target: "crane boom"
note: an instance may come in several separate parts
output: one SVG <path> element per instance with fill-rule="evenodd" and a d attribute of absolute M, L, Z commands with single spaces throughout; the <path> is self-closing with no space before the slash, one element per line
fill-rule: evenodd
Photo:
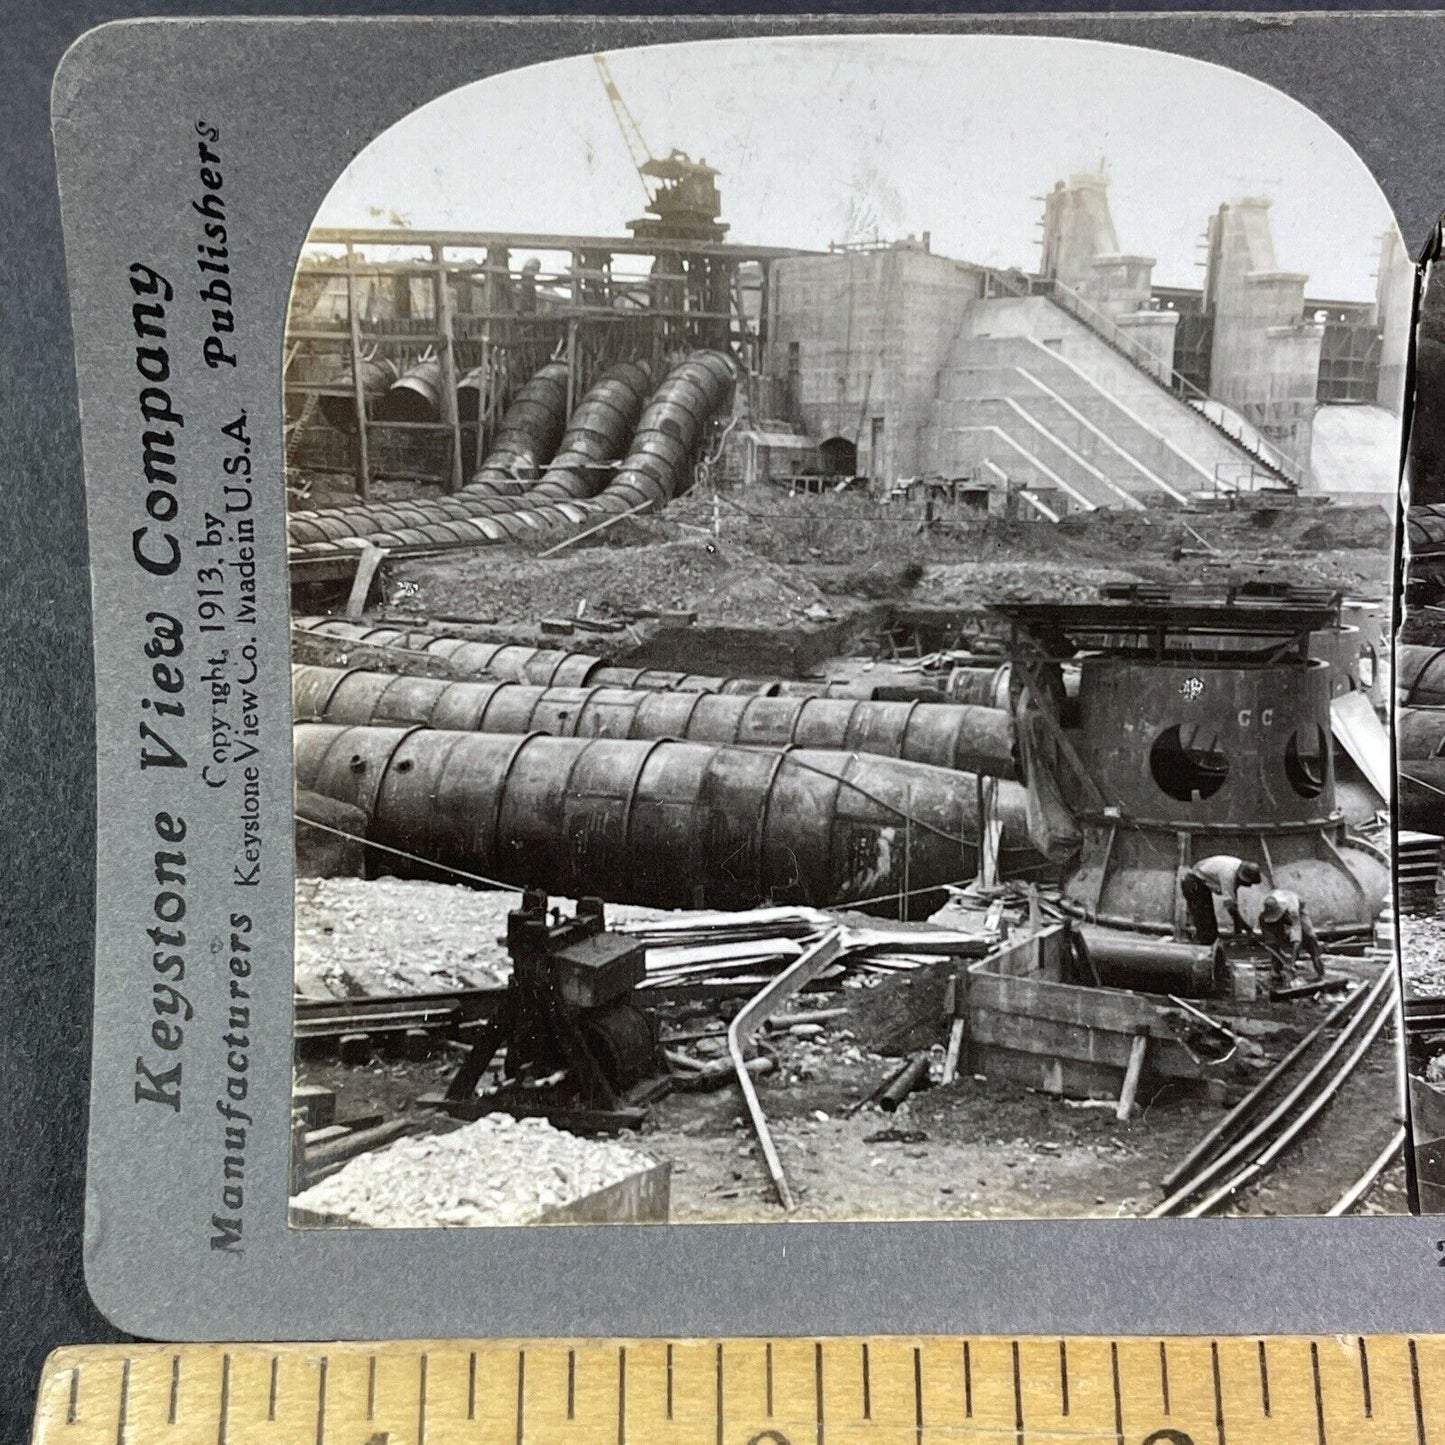
<path fill-rule="evenodd" d="M 651 202 L 653 194 L 643 167 L 654 159 L 630 110 L 616 85 L 604 55 L 596 53 L 593 57 L 603 87 L 618 123 L 647 200 Z"/>

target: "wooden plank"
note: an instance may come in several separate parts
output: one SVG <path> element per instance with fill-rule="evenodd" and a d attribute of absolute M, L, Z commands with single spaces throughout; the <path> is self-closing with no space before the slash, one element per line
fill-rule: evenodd
<path fill-rule="evenodd" d="M 962 1016 L 953 1018 L 941 1081 L 943 1085 L 951 1084 L 956 1078 L 966 1023 L 966 1019 Z"/>
<path fill-rule="evenodd" d="M 585 1197 L 544 1211 L 537 1222 L 547 1224 L 612 1224 L 667 1223 L 670 1210 L 670 1162 L 663 1162 Z"/>
<path fill-rule="evenodd" d="M 451 432 L 451 479 L 448 491 L 454 493 L 463 485 L 462 433 L 457 406 L 456 388 L 458 379 L 455 360 L 454 322 L 451 294 L 441 246 L 432 246 L 436 299 L 436 313 L 439 319 L 442 338 L 441 351 L 442 373 L 442 415 Z"/>
<path fill-rule="evenodd" d="M 1128 1069 L 1135 1033 L 1019 1014 L 976 1009 L 969 1019 L 969 1037 L 971 1048 L 1001 1047 L 1058 1058 L 1104 1064 L 1118 1071 L 1110 1098 L 1119 1096 L 1123 1071 Z M 1213 1077 L 1208 1067 L 1194 1060 L 1178 1040 L 1166 1036 L 1152 1036 L 1153 1044 L 1148 1061 L 1150 1074 L 1171 1078 L 1198 1079 Z"/>
<path fill-rule="evenodd" d="M 357 425 L 358 452 L 357 471 L 358 494 L 362 502 L 368 501 L 370 494 L 370 475 L 365 395 L 361 372 L 361 353 L 360 324 L 357 308 L 353 247 L 348 243 L 346 247 L 346 285 L 349 343 L 352 372 L 352 385 Z"/>
<path fill-rule="evenodd" d="M 1148 1032 L 1141 1032 L 1134 1037 L 1123 1083 L 1116 1110 L 1116 1119 L 1120 1122 L 1127 1121 L 1134 1108 L 1144 1067 L 1149 1041 Z"/>

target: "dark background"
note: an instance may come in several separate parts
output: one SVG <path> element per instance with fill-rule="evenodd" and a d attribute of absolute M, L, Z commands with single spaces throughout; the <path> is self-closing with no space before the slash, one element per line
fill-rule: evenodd
<path fill-rule="evenodd" d="M 1439 237 L 1432 248 L 1435 254 L 1421 298 L 1414 361 L 1414 393 L 1409 436 L 1410 478 L 1410 500 L 1417 505 L 1445 503 L 1445 265 L 1439 258 Z"/>
<path fill-rule="evenodd" d="M 598 1 L 584 6 L 393 3 L 119 3 L 115 0 L 11 0 L 0 60 L 0 316 L 4 318 L 0 373 L 0 956 L 5 970 L 0 999 L 0 1384 L 0 1445 L 26 1440 L 38 1371 L 47 1352 L 58 1345 L 120 1339 L 90 1304 L 82 1276 L 82 1220 L 93 932 L 93 695 L 88 564 L 73 363 L 48 109 L 51 76 L 63 51 L 82 32 L 107 20 L 144 15 L 554 14 L 677 14 L 692 7 Z M 1420 377 L 1436 377 L 1441 417 L 1422 417 L 1421 481 L 1445 497 L 1445 311 L 1436 282 L 1437 319 L 1429 320 Z M 1100 10 L 1098 1 L 934 6 L 892 1 L 885 9 L 897 13 Z M 1113 10 L 1269 10 L 1269 4 L 1168 4 L 1154 0 Z M 709 14 L 787 13 L 798 6 L 713 0 Z M 1429 8 L 1357 4 L 1300 6 L 1314 10 Z M 847 4 L 833 13 L 865 14 L 875 7 Z"/>

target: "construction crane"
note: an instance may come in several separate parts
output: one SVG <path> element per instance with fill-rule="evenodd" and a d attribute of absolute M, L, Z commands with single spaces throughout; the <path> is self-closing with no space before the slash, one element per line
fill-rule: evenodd
<path fill-rule="evenodd" d="M 684 152 L 675 148 L 661 160 L 653 156 L 612 75 L 604 55 L 597 53 L 593 57 L 600 79 L 647 198 L 646 209 L 649 214 L 627 223 L 635 236 L 680 238 L 711 241 L 721 240 L 729 227 L 720 221 L 720 198 L 716 182 L 718 172 L 703 160 L 694 161 Z"/>
<path fill-rule="evenodd" d="M 653 190 L 649 184 L 645 168 L 653 158 L 637 123 L 616 84 L 604 55 L 597 53 L 593 57 L 601 82 L 621 131 L 648 204 L 653 201 Z"/>

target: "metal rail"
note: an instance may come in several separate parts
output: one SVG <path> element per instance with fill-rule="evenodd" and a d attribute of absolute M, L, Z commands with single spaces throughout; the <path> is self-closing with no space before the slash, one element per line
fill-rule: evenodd
<path fill-rule="evenodd" d="M 1392 990 L 1382 1006 L 1370 1005 L 1375 1011 L 1364 1036 L 1336 1071 L 1312 1097 L 1303 1112 L 1281 1129 L 1255 1158 L 1206 1198 L 1187 1211 L 1184 1217 L 1197 1218 L 1210 1213 L 1250 1182 L 1264 1175 L 1284 1152 L 1308 1127 L 1313 1120 L 1330 1102 L 1363 1058 L 1395 1011 Z M 1368 1017 L 1368 1008 L 1360 1013 L 1352 1023 Z"/>
<path fill-rule="evenodd" d="M 1356 994 L 1348 1002 L 1354 1006 L 1344 1027 L 1318 1060 L 1278 1105 L 1231 1145 L 1178 1187 L 1146 1217 L 1198 1217 L 1211 1211 L 1246 1183 L 1264 1173 L 1333 1097 L 1395 1011 L 1398 983 L 1394 969 L 1386 968 L 1369 988 Z M 1248 1162 L 1203 1201 L 1186 1209 L 1186 1205 L 1225 1172 L 1243 1161 Z M 1327 1072 L 1364 1026 L 1366 1036 L 1332 1075 Z M 1247 1099 L 1251 1112 L 1259 1101 L 1252 1096 Z M 1336 1010 L 1332 1017 L 1343 1017 L 1343 1010 Z"/>
<path fill-rule="evenodd" d="M 769 1174 L 784 1209 L 791 1213 L 796 1205 L 744 1057 L 744 1045 L 769 1016 L 833 962 L 842 948 L 842 929 L 834 928 L 825 934 L 798 959 L 749 1000 L 733 1019 L 727 1033 L 728 1050 L 751 1121 L 761 1147 Z"/>
<path fill-rule="evenodd" d="M 1339 1217 L 1349 1213 L 1368 1192 L 1380 1175 L 1404 1146 L 1407 1138 L 1407 1128 L 1400 1126 L 1385 1148 L 1360 1177 L 1327 1212 L 1326 1217 Z"/>
<path fill-rule="evenodd" d="M 1257 1107 L 1277 1081 L 1298 1063 L 1321 1034 L 1359 1006 L 1364 993 L 1357 991 L 1351 993 L 1284 1056 L 1259 1081 L 1222 1119 L 1201 1138 L 1189 1152 L 1161 1181 L 1165 1189 L 1172 1190 L 1188 1175 L 1190 1170 L 1210 1157 L 1216 1147 L 1236 1137 L 1256 1111 Z"/>

